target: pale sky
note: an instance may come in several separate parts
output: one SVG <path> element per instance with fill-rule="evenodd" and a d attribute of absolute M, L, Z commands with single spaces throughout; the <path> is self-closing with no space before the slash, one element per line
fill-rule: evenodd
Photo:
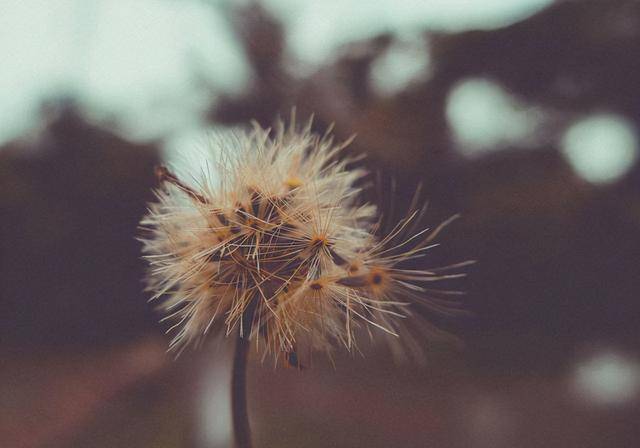
<path fill-rule="evenodd" d="M 200 126 L 204 110 L 219 92 L 231 93 L 245 90 L 251 81 L 250 69 L 223 12 L 232 1 L 109 0 L 0 0 L 0 144 L 21 134 L 35 125 L 39 103 L 49 96 L 65 92 L 78 98 L 88 114 L 98 120 L 114 119 L 122 132 L 134 139 L 161 138 Z M 301 67 L 311 69 L 329 58 L 337 46 L 354 39 L 362 39 L 388 30 L 400 33 L 413 32 L 420 28 L 439 30 L 457 30 L 498 27 L 523 18 L 547 6 L 552 0 L 306 0 L 264 0 L 265 7 L 285 23 L 289 58 Z M 425 65 L 427 61 L 417 61 L 406 74 L 398 71 L 398 79 L 379 86 L 383 90 L 391 91 Z M 204 89 L 192 79 L 195 66 L 210 88 Z"/>

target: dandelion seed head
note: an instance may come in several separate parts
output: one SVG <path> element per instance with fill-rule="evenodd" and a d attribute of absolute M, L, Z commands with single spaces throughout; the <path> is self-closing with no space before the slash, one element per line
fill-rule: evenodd
<path fill-rule="evenodd" d="M 380 235 L 380 220 L 377 206 L 362 202 L 360 183 L 367 171 L 352 168 L 354 160 L 343 155 L 344 144 L 336 144 L 330 135 L 320 136 L 310 132 L 310 123 L 304 128 L 279 124 L 275 130 L 266 130 L 255 124 L 252 131 L 216 141 L 218 149 L 189 185 L 167 168 L 158 168 L 161 186 L 141 225 L 144 255 L 148 263 L 148 289 L 172 326 L 173 338 L 171 348 L 178 351 L 191 344 L 196 344 L 217 328 L 253 340 L 263 353 L 285 354 L 284 359 L 297 359 L 301 348 L 330 351 L 336 344 L 357 350 L 356 333 L 361 328 L 380 330 L 397 339 L 412 327 L 420 334 L 439 332 L 435 327 L 422 319 L 406 325 L 409 304 L 435 312 L 449 314 L 460 312 L 460 304 L 428 286 L 432 282 L 457 276 L 443 274 L 444 270 L 416 270 L 403 267 L 406 262 L 424 256 L 440 229 L 416 231 L 420 213 L 414 210 L 385 235 Z"/>

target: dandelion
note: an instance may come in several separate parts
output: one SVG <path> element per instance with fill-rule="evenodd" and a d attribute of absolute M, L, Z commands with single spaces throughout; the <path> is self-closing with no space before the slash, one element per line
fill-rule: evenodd
<path fill-rule="evenodd" d="M 434 239 L 447 222 L 433 229 L 416 230 L 424 209 L 413 210 L 386 234 L 381 235 L 382 221 L 375 205 L 361 202 L 364 170 L 351 168 L 356 159 L 343 157 L 342 151 L 348 143 L 336 144 L 330 135 L 319 136 L 311 132 L 309 123 L 304 129 L 279 124 L 274 132 L 255 126 L 251 132 L 220 142 L 220 156 L 203 168 L 202 175 L 189 184 L 165 167 L 157 168 L 163 185 L 142 224 L 145 257 L 149 264 L 148 286 L 176 331 L 170 347 L 178 353 L 191 343 L 196 345 L 215 327 L 238 337 L 236 353 L 234 387 L 241 396 L 237 401 L 244 403 L 244 367 L 250 340 L 263 355 L 270 354 L 300 368 L 299 354 L 319 350 L 329 352 L 338 344 L 350 351 L 356 349 L 359 328 L 386 333 L 399 344 L 406 335 L 408 341 L 411 326 L 405 324 L 414 304 L 431 312 L 449 314 L 461 311 L 458 302 L 447 297 L 453 291 L 438 291 L 430 286 L 433 282 L 458 277 L 461 273 L 445 274 L 465 263 L 438 269 L 414 269 L 406 267 L 434 246 Z M 238 445 L 250 446 L 244 404 L 235 416 Z M 439 331 L 422 318 L 419 328 L 428 332 Z"/>

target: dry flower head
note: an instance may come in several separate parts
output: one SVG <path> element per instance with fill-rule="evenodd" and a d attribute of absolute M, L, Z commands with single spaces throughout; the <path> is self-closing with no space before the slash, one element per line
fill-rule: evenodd
<path fill-rule="evenodd" d="M 149 264 L 148 286 L 168 319 L 175 321 L 171 348 L 179 351 L 191 343 L 197 343 L 214 327 L 225 328 L 228 335 L 237 331 L 241 337 L 250 338 L 263 353 L 283 354 L 286 361 L 296 366 L 299 348 L 329 351 L 336 342 L 351 350 L 356 348 L 356 329 L 363 327 L 387 333 L 397 342 L 416 345 L 415 334 L 439 332 L 426 319 L 405 319 L 411 312 L 410 304 L 417 304 L 433 312 L 449 314 L 461 311 L 451 291 L 439 291 L 429 287 L 433 282 L 462 275 L 445 271 L 462 267 L 464 263 L 439 269 L 421 270 L 402 268 L 407 262 L 423 256 L 434 245 L 433 240 L 446 222 L 432 230 L 415 230 L 422 210 L 413 210 L 386 235 L 380 237 L 380 219 L 376 206 L 362 202 L 360 185 L 366 171 L 350 168 L 353 160 L 340 156 L 346 144 L 335 144 L 328 134 L 321 137 L 310 132 L 310 123 L 303 129 L 279 124 L 274 132 L 255 125 L 252 131 L 218 143 L 219 155 L 203 168 L 202 175 L 189 186 L 166 167 L 157 168 L 162 186 L 142 223 L 145 258 Z"/>

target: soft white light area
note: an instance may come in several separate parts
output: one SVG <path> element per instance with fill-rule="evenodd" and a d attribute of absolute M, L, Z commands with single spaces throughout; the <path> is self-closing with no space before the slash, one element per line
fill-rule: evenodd
<path fill-rule="evenodd" d="M 636 360 L 613 351 L 604 351 L 577 365 L 572 380 L 572 387 L 578 398 L 597 405 L 619 405 L 637 399 L 640 392 L 640 363 Z"/>
<path fill-rule="evenodd" d="M 262 2 L 274 15 L 285 23 L 289 49 L 295 58 L 309 64 L 316 64 L 328 59 L 337 47 L 351 41 L 372 37 L 382 32 L 424 28 L 435 30 L 458 31 L 472 29 L 487 29 L 501 27 L 525 18 L 551 4 L 554 0 L 367 0 L 263 0 Z"/>
<path fill-rule="evenodd" d="M 372 64 L 370 78 L 371 86 L 376 93 L 382 96 L 389 96 L 397 93 L 409 86 L 412 82 L 427 78 L 429 71 L 429 51 L 423 37 L 419 35 L 412 35 L 397 40 Z"/>
<path fill-rule="evenodd" d="M 224 344 L 218 344 L 215 356 L 207 356 L 201 367 L 201 373 L 198 384 L 197 396 L 198 416 L 195 431 L 196 446 L 206 446 L 222 448 L 231 446 L 233 437 L 231 431 L 232 426 L 231 405 L 231 393 L 230 389 L 231 381 L 231 354 L 229 350 L 222 351 L 219 347 Z"/>
<path fill-rule="evenodd" d="M 577 174 L 589 182 L 600 184 L 612 182 L 624 176 L 632 167 L 638 158 L 638 137 L 634 125 L 621 116 L 610 114 L 599 114 L 579 121 L 571 126 L 567 131 L 562 140 L 562 149 L 563 153 Z"/>
<path fill-rule="evenodd" d="M 510 144 L 527 140 L 532 137 L 541 119 L 539 112 L 521 104 L 497 84 L 486 79 L 478 78 L 473 78 L 462 81 L 453 88 L 448 97 L 446 108 L 446 116 L 458 149 L 463 155 L 473 156 L 492 151 L 501 149 Z"/>
<path fill-rule="evenodd" d="M 60 92 L 78 96 L 81 103 L 96 117 L 112 120 L 135 137 L 150 138 L 183 126 L 196 119 L 212 101 L 212 92 L 236 93 L 246 87 L 250 77 L 247 61 L 226 20 L 219 9 L 198 1 L 142 0 L 3 0 L 0 15 L 0 53 L 3 59 L 0 74 L 0 142 L 11 138 L 34 122 L 38 104 L 49 93 Z"/>
<path fill-rule="evenodd" d="M 163 158 L 176 172 L 182 180 L 195 186 L 206 176 L 214 186 L 218 181 L 220 173 L 217 168 L 217 162 L 225 149 L 238 147 L 235 141 L 238 135 L 242 135 L 244 130 L 238 127 L 212 126 L 203 123 L 198 126 L 186 128 L 167 137 L 163 142 L 162 153 Z M 227 157 L 235 155 L 233 150 L 225 153 Z"/>
<path fill-rule="evenodd" d="M 73 39 L 75 30 L 70 19 L 74 9 L 70 1 L 52 0 L 4 0 L 0 9 L 0 58 L 2 66 L 0 70 L 0 143 L 17 136 L 35 124 L 34 119 L 37 112 L 38 100 L 55 87 L 64 85 L 66 81 L 67 67 L 74 62 Z"/>

